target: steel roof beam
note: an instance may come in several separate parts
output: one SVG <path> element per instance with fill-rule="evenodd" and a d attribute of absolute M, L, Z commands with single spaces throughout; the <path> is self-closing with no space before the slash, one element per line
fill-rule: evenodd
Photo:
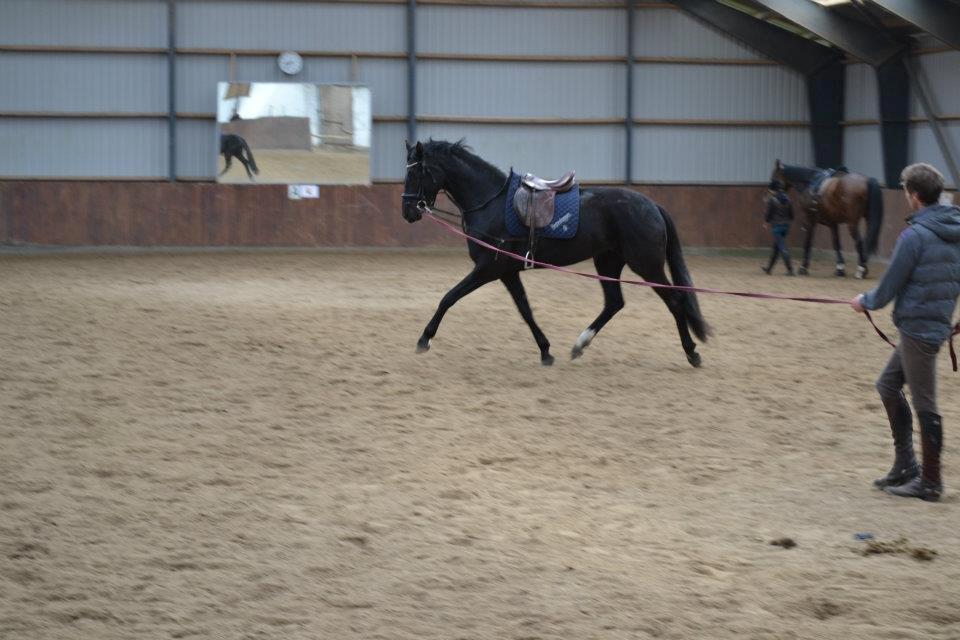
<path fill-rule="evenodd" d="M 838 52 L 791 33 L 761 20 L 712 0 L 673 0 L 673 4 L 692 16 L 722 31 L 728 35 L 757 50 L 765 56 L 802 74 L 809 75 L 825 67 L 838 58 Z"/>
<path fill-rule="evenodd" d="M 932 35 L 947 45 L 956 49 L 960 49 L 960 5 L 946 0 L 871 0 L 872 3 L 880 7 Z"/>
<path fill-rule="evenodd" d="M 861 22 L 841 16 L 810 0 L 753 0 L 758 4 L 777 13 L 788 20 L 814 33 L 851 55 L 877 68 L 904 50 L 904 45 L 893 42 L 887 37 Z"/>

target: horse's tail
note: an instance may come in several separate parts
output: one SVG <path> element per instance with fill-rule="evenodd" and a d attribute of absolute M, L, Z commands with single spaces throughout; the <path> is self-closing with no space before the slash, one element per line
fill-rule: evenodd
<path fill-rule="evenodd" d="M 259 170 L 257 166 L 253 155 L 251 150 L 246 141 L 243 137 L 238 137 L 241 143 L 248 159 L 252 170 L 255 174 L 259 174 Z"/>
<path fill-rule="evenodd" d="M 874 178 L 869 178 L 867 188 L 867 224 L 866 247 L 867 254 L 871 255 L 875 253 L 877 248 L 883 220 L 883 203 L 882 192 L 878 181 Z"/>
<path fill-rule="evenodd" d="M 658 205 L 658 208 L 665 223 L 667 235 L 667 260 L 674 285 L 692 287 L 693 283 L 685 262 L 678 233 L 672 219 L 664 209 Z M 682 291 L 682 301 L 689 328 L 701 342 L 706 342 L 708 336 L 712 334 L 712 329 L 704 319 L 695 293 L 691 291 Z"/>

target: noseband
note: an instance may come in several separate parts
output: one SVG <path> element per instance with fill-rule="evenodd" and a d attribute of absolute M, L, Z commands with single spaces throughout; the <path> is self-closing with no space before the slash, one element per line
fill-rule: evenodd
<path fill-rule="evenodd" d="M 422 160 L 407 164 L 407 168 L 418 166 L 420 170 L 419 174 L 418 188 L 416 193 L 402 192 L 401 197 L 403 203 L 413 200 L 416 202 L 416 207 L 418 211 L 423 212 L 434 205 L 436 198 L 435 193 L 431 201 L 427 200 L 424 189 L 424 179 L 425 175 L 429 175 L 432 182 L 436 183 L 430 170 Z"/>

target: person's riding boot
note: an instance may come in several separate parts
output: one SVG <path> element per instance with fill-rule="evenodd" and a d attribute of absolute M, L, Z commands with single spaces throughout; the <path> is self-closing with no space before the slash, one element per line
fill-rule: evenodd
<path fill-rule="evenodd" d="M 874 485 L 881 489 L 892 486 L 897 486 L 907 483 L 920 476 L 920 468 L 916 460 L 913 448 L 912 435 L 912 413 L 909 405 L 902 391 L 898 396 L 891 398 L 881 398 L 887 414 L 895 447 L 895 460 L 891 469 L 886 475 L 873 481 Z"/>
<path fill-rule="evenodd" d="M 940 468 L 940 456 L 943 442 L 942 421 L 941 416 L 931 412 L 919 412 L 918 417 L 920 422 L 923 465 L 922 474 L 908 482 L 899 486 L 888 486 L 884 490 L 893 495 L 904 497 L 914 497 L 929 501 L 939 501 L 943 490 Z"/>

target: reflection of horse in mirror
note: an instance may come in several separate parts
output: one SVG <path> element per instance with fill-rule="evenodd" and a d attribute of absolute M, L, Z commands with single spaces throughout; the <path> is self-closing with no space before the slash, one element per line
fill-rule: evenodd
<path fill-rule="evenodd" d="M 580 190 L 580 218 L 578 230 L 570 239 L 538 238 L 536 260 L 557 265 L 569 265 L 592 257 L 598 274 L 618 279 L 625 264 L 650 283 L 670 284 L 663 267 L 668 264 L 675 285 L 692 286 L 674 223 L 663 209 L 638 192 L 618 188 L 585 188 Z M 407 166 L 402 212 L 408 222 L 419 221 L 425 208 L 433 205 L 439 192 L 444 190 L 461 211 L 463 226 L 467 234 L 521 255 L 528 245 L 528 237 L 515 237 L 508 232 L 505 218 L 508 178 L 504 173 L 472 153 L 461 142 L 432 141 L 407 146 Z M 524 263 L 498 254 L 473 242 L 468 242 L 469 253 L 474 263 L 474 269 L 444 296 L 418 341 L 417 351 L 427 351 L 446 311 L 459 300 L 486 283 L 499 279 L 507 288 L 540 349 L 542 365 L 553 364 L 549 342 L 534 320 L 520 276 Z M 702 362 L 689 332 L 704 342 L 709 331 L 693 292 L 657 288 L 656 292 L 667 305 L 674 318 L 687 359 L 695 367 Z M 579 357 L 598 332 L 624 305 L 620 282 L 601 281 L 604 297 L 604 307 L 600 314 L 580 335 L 572 351 L 572 357 Z"/>
<path fill-rule="evenodd" d="M 232 162 L 232 158 L 237 158 L 243 165 L 250 180 L 254 180 L 253 174 L 259 174 L 259 170 L 254 159 L 252 152 L 244 138 L 235 134 L 222 134 L 220 138 L 220 153 L 224 158 L 226 163 L 224 168 L 218 176 L 222 176 L 230 169 Z"/>
<path fill-rule="evenodd" d="M 777 159 L 770 180 L 778 180 L 784 184 L 785 188 L 794 187 L 799 197 L 798 205 L 807 215 L 807 233 L 804 246 L 804 259 L 799 271 L 801 275 L 807 275 L 815 226 L 819 223 L 831 228 L 837 263 L 835 275 L 845 276 L 845 266 L 839 238 L 838 225 L 847 224 L 851 235 L 855 242 L 858 255 L 857 278 L 864 278 L 867 274 L 867 260 L 876 251 L 883 217 L 882 193 L 877 180 L 859 174 L 785 165 Z M 858 224 L 861 218 L 866 220 L 866 242 L 861 237 Z"/>

